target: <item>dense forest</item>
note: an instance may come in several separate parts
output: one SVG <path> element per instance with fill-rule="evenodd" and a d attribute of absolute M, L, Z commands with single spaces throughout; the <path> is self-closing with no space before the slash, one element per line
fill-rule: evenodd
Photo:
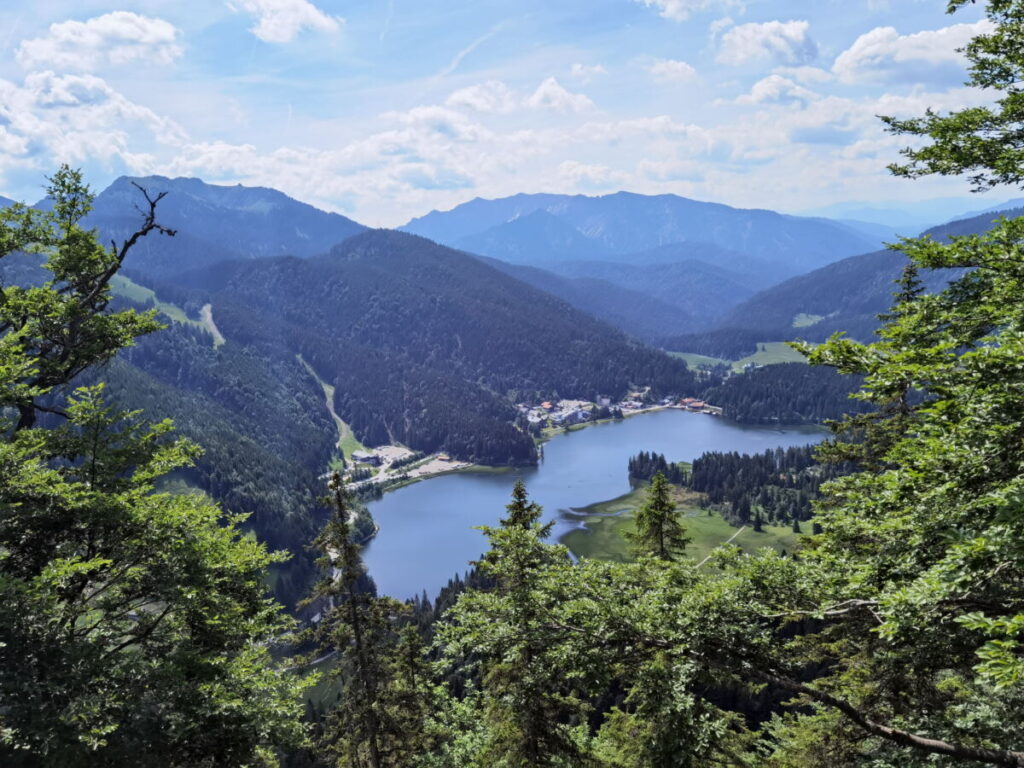
<path fill-rule="evenodd" d="M 671 484 L 684 486 L 700 493 L 706 505 L 719 511 L 734 525 L 762 524 L 793 525 L 794 530 L 800 531 L 800 523 L 810 520 L 813 514 L 813 501 L 818 498 L 822 484 L 854 471 L 852 463 L 820 463 L 816 457 L 817 447 L 809 446 L 778 448 L 755 455 L 716 451 L 704 453 L 690 464 L 669 462 L 662 453 L 642 451 L 628 460 L 629 479 L 649 481 L 660 474 Z"/>
<path fill-rule="evenodd" d="M 703 395 L 706 400 L 722 408 L 724 416 L 740 423 L 757 424 L 790 424 L 821 423 L 868 410 L 870 406 L 849 396 L 860 388 L 863 378 L 853 375 L 843 375 L 835 370 L 798 363 L 782 363 L 755 368 L 741 375 L 730 376 L 721 383 L 705 390 Z"/>
<path fill-rule="evenodd" d="M 799 530 L 799 523 L 810 520 L 813 513 L 812 501 L 818 498 L 822 484 L 854 471 L 852 465 L 844 463 L 820 463 L 815 459 L 816 448 L 811 446 L 773 449 L 753 456 L 734 452 L 708 452 L 694 460 L 687 482 L 690 488 L 705 495 L 708 504 L 721 510 L 726 518 L 737 525 L 747 525 L 756 520 L 778 524 L 793 524 L 795 530 Z"/>
<path fill-rule="evenodd" d="M 217 325 L 228 339 L 273 356 L 299 354 L 336 388 L 336 409 L 367 445 L 397 441 L 426 452 L 443 450 L 459 458 L 491 464 L 526 464 L 536 459 L 532 438 L 515 428 L 514 402 L 571 397 L 623 396 L 637 383 L 651 384 L 655 393 L 678 394 L 697 391 L 697 378 L 680 362 L 631 340 L 615 330 L 469 256 L 416 237 L 393 232 L 375 231 L 351 237 L 328 255 L 311 259 L 265 259 L 255 263 L 220 265 L 216 270 L 184 276 L 178 282 L 211 302 Z"/>
<path fill-rule="evenodd" d="M 652 452 L 642 451 L 635 456 L 630 457 L 628 464 L 628 475 L 631 480 L 651 480 L 655 475 L 661 473 L 671 484 L 682 485 L 688 481 L 689 474 L 688 469 L 685 465 L 678 463 L 669 463 L 663 454 Z"/>

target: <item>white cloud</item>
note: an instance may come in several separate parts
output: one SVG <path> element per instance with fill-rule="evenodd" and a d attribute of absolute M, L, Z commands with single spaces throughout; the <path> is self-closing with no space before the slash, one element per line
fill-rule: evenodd
<path fill-rule="evenodd" d="M 657 80 L 663 82 L 685 82 L 694 80 L 698 77 L 696 70 L 689 64 L 683 61 L 668 59 L 659 59 L 647 67 L 647 71 Z"/>
<path fill-rule="evenodd" d="M 581 112 L 593 108 L 593 103 L 586 95 L 570 92 L 560 85 L 555 77 L 547 77 L 525 102 L 529 107 L 537 109 L 549 109 L 562 112 Z"/>
<path fill-rule="evenodd" d="M 256 24 L 249 30 L 257 37 L 267 43 L 286 43 L 291 41 L 306 28 L 325 32 L 338 32 L 345 21 L 340 17 L 329 16 L 307 0 L 229 0 L 228 6 L 232 11 L 248 13 L 256 17 Z"/>
<path fill-rule="evenodd" d="M 599 189 L 607 189 L 623 182 L 627 178 L 624 174 L 617 172 L 605 165 L 582 163 L 571 159 L 558 164 L 558 175 L 573 186 L 572 187 L 592 190 Z"/>
<path fill-rule="evenodd" d="M 811 66 L 781 66 L 774 69 L 773 73 L 786 77 L 805 84 L 814 83 L 821 83 L 830 81 L 834 79 L 834 75 L 827 70 Z"/>
<path fill-rule="evenodd" d="M 742 104 L 750 104 L 773 103 L 779 104 L 806 103 L 817 98 L 817 94 L 778 74 L 773 74 L 754 84 L 750 92 L 737 98 L 735 103 Z"/>
<path fill-rule="evenodd" d="M 454 91 L 445 101 L 445 106 L 456 109 L 469 109 L 476 112 L 494 114 L 507 114 L 522 110 L 547 110 L 576 113 L 585 111 L 594 107 L 593 103 L 586 95 L 571 92 L 563 87 L 554 77 L 548 77 L 530 94 L 517 94 L 501 81 L 493 80 Z M 419 110 L 432 109 L 427 107 L 419 107 L 406 114 L 411 114 Z"/>
<path fill-rule="evenodd" d="M 16 52 L 18 62 L 28 70 L 38 69 L 84 71 L 91 71 L 107 65 L 119 65 L 139 61 L 162 65 L 169 64 L 183 52 L 178 42 L 178 30 L 167 21 L 124 11 L 116 11 L 81 22 L 72 20 L 51 24 L 46 36 L 23 41 Z"/>
<path fill-rule="evenodd" d="M 520 101 L 513 93 L 506 84 L 500 81 L 492 80 L 485 83 L 460 89 L 452 93 L 445 102 L 447 106 L 458 108 L 467 108 L 484 113 L 496 113 L 501 114 L 513 112 L 519 107 Z"/>
<path fill-rule="evenodd" d="M 660 16 L 675 21 L 686 21 L 693 12 L 708 10 L 723 10 L 729 8 L 743 8 L 743 0 L 633 0 L 648 7 L 657 9 Z"/>
<path fill-rule="evenodd" d="M 781 64 L 794 65 L 806 64 L 817 57 L 817 46 L 809 34 L 809 21 L 794 20 L 785 22 L 777 21 L 744 24 L 728 29 L 721 37 L 717 61 L 729 65 L 738 65 L 754 60 L 772 58 Z"/>
<path fill-rule="evenodd" d="M 986 19 L 973 24 L 959 24 L 936 30 L 928 30 L 908 35 L 900 35 L 893 27 L 878 27 L 858 37 L 851 47 L 838 56 L 833 66 L 833 71 L 841 81 L 848 83 L 872 81 L 887 81 L 924 82 L 946 84 L 962 83 L 966 78 L 964 56 L 956 50 L 965 45 L 971 38 L 991 30 L 993 26 Z"/>
<path fill-rule="evenodd" d="M 27 75 L 22 85 L 0 79 L 0 117 L 2 154 L 0 165 L 50 169 L 57 161 L 78 164 L 97 161 L 109 165 L 121 164 L 134 172 L 143 172 L 153 160 L 152 150 L 162 147 L 174 152 L 186 141 L 186 134 L 175 122 L 131 101 L 111 87 L 106 81 L 92 74 L 71 74 L 57 75 L 51 72 L 38 72 Z"/>
<path fill-rule="evenodd" d="M 607 74 L 607 70 L 602 65 L 587 65 L 577 62 L 572 65 L 570 72 L 570 76 L 575 79 L 584 83 L 589 83 L 594 77 Z"/>
<path fill-rule="evenodd" d="M 701 164 L 693 160 L 641 160 L 637 166 L 637 172 L 644 178 L 657 182 L 693 182 L 700 181 L 705 174 Z"/>
<path fill-rule="evenodd" d="M 735 24 L 735 22 L 730 16 L 726 16 L 713 21 L 709 26 L 709 31 L 708 36 L 712 44 L 716 44 L 722 32 Z"/>

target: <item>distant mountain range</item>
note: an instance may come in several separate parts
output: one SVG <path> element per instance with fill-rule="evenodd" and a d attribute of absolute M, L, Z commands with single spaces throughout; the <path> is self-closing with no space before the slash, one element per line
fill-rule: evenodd
<path fill-rule="evenodd" d="M 810 341 L 822 341 L 836 331 L 842 331 L 854 338 L 869 342 L 879 324 L 878 315 L 891 308 L 894 283 L 909 260 L 899 251 L 883 250 L 851 257 L 776 285 L 758 293 L 736 306 L 715 325 L 707 336 L 740 336 L 750 340 L 756 333 L 758 341 L 776 341 L 800 338 Z M 943 239 L 953 235 L 978 234 L 990 228 L 994 217 L 992 212 L 931 228 L 925 233 L 937 239 Z M 665 340 L 668 347 L 680 352 L 697 351 L 708 348 L 708 340 L 699 334 L 689 338 Z M 957 273 L 951 270 L 934 270 L 922 274 L 926 289 L 932 291 L 942 290 Z M 1024 215 L 1024 207 L 1004 212 L 1012 217 Z"/>
<path fill-rule="evenodd" d="M 855 224 L 874 223 L 885 227 L 893 234 L 904 236 L 914 236 L 941 223 L 967 219 L 981 214 L 1014 209 L 1024 207 L 1024 198 L 1018 198 L 995 204 L 984 205 L 985 197 L 976 195 L 970 196 L 935 198 L 926 200 L 885 203 L 846 202 L 806 210 L 802 215 L 823 217 L 840 220 L 857 220 Z M 889 242 L 895 238 L 888 237 Z"/>
<path fill-rule="evenodd" d="M 850 255 L 872 251 L 894 236 L 891 229 L 877 224 L 788 216 L 765 210 L 746 210 L 669 195 L 651 196 L 622 192 L 598 197 L 539 194 L 522 194 L 494 200 L 475 199 L 446 212 L 434 211 L 399 228 L 462 250 L 490 257 L 523 268 L 504 270 L 646 340 L 708 327 L 731 308 L 761 289 Z M 648 298 L 638 303 L 637 293 Z"/>
<path fill-rule="evenodd" d="M 875 249 L 880 243 L 879 237 L 854 226 L 824 219 L 788 216 L 765 210 L 746 210 L 669 195 L 650 196 L 623 192 L 597 197 L 542 194 L 522 194 L 495 200 L 475 199 L 446 212 L 434 211 L 399 228 L 450 246 L 517 263 L 550 268 L 563 261 L 596 260 L 636 263 L 632 255 L 670 245 L 677 247 L 673 256 L 709 260 L 714 266 L 731 269 L 730 254 L 737 253 L 766 262 L 782 277 L 792 276 L 843 257 Z"/>

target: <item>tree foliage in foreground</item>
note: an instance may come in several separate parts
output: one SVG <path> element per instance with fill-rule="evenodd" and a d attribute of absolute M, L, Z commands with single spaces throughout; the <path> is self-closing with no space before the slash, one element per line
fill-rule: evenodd
<path fill-rule="evenodd" d="M 313 545 L 322 555 L 318 562 L 323 574 L 309 602 L 320 607 L 320 617 L 313 631 L 323 658 L 333 658 L 331 677 L 340 686 L 338 701 L 324 725 L 319 752 L 328 764 L 348 768 L 398 768 L 412 764 L 415 758 L 426 751 L 430 739 L 426 732 L 427 713 L 433 700 L 433 681 L 427 669 L 421 637 L 414 625 L 399 626 L 409 608 L 393 598 L 377 596 L 372 582 L 368 579 L 360 551 L 361 543 L 353 536 L 352 521 L 357 514 L 348 497 L 340 473 L 331 475 L 330 486 L 333 515 Z"/>
<path fill-rule="evenodd" d="M 104 405 L 102 387 L 81 388 L 65 397 L 60 391 L 77 375 L 100 364 L 141 335 L 160 328 L 151 313 L 109 312 L 110 281 L 135 242 L 152 231 L 172 234 L 156 222 L 156 199 L 139 190 L 148 204 L 139 231 L 108 251 L 79 223 L 93 200 L 79 173 L 63 167 L 51 180 L 52 213 L 16 206 L 0 213 L 0 259 L 25 251 L 41 253 L 52 278 L 36 287 L 0 286 L 0 763 L 12 766 L 129 766 L 260 765 L 275 762 L 275 748 L 301 741 L 299 681 L 273 665 L 269 649 L 288 627 L 277 606 L 265 598 L 265 569 L 275 558 L 261 545 L 239 534 L 238 522 L 198 496 L 154 493 L 156 479 L 195 460 L 196 447 L 170 437 L 170 423 L 147 424 L 138 413 L 119 413 Z"/>
<path fill-rule="evenodd" d="M 1024 42 L 1024 7 L 1019 0 L 986 0 L 986 14 L 992 25 L 990 30 L 973 38 L 964 49 L 971 73 L 966 85 L 995 92 L 997 97 L 994 105 L 969 107 L 943 115 L 929 109 L 923 117 L 909 119 L 883 118 L 891 133 L 930 139 L 928 144 L 902 150 L 907 162 L 891 164 L 890 168 L 896 175 L 913 178 L 934 174 L 955 175 L 968 174 L 977 192 L 1003 184 L 1024 184 L 1024 57 L 1021 53 Z M 975 0 L 947 0 L 947 11 L 952 14 L 965 6 L 974 4 Z"/>

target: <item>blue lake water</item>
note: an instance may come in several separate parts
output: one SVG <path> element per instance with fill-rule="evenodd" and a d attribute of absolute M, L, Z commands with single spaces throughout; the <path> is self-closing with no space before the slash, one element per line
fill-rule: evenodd
<path fill-rule="evenodd" d="M 754 454 L 778 447 L 788 447 L 820 442 L 827 434 L 817 427 L 774 428 L 739 425 L 719 417 L 668 409 L 555 436 L 544 445 L 544 459 L 538 467 L 498 473 L 456 473 L 428 479 L 385 494 L 368 506 L 381 530 L 364 552 L 365 561 L 381 592 L 404 600 L 425 590 L 431 598 L 457 573 L 463 573 L 487 547 L 485 537 L 472 526 L 495 523 L 503 516 L 515 479 L 524 478 L 530 496 L 544 507 L 546 518 L 557 520 L 552 541 L 578 523 L 562 512 L 628 493 L 627 459 L 642 450 L 663 453 L 669 461 L 691 461 L 707 451 L 735 451 Z"/>

